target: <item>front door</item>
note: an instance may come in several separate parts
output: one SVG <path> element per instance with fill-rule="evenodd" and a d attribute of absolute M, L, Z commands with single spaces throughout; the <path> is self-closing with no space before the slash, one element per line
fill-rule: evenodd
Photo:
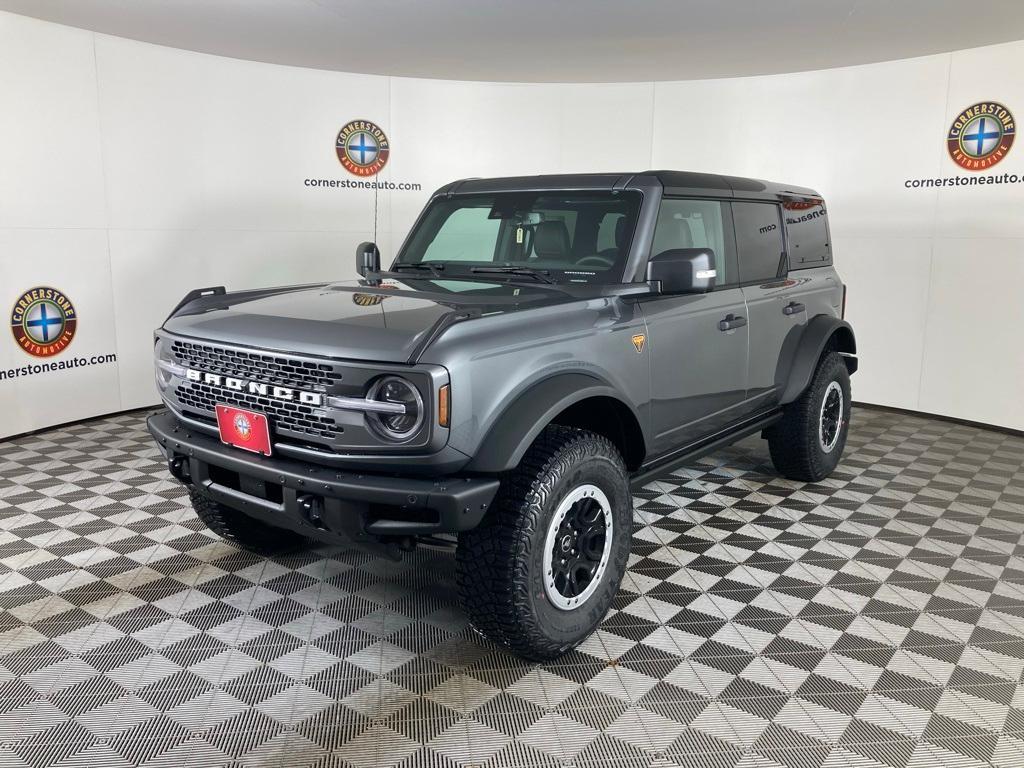
<path fill-rule="evenodd" d="M 645 302 L 642 306 L 647 320 L 651 367 L 653 453 L 662 454 L 715 433 L 737 419 L 745 398 L 748 340 L 745 302 L 740 288 L 731 288 L 700 295 L 667 297 Z"/>
<path fill-rule="evenodd" d="M 748 336 L 745 299 L 739 284 L 732 233 L 727 207 L 719 201 L 668 197 L 662 201 L 651 255 L 675 248 L 710 248 L 716 255 L 717 288 L 709 293 L 658 297 L 644 301 L 642 306 L 647 322 L 651 364 L 653 454 L 663 454 L 712 435 L 740 417 L 746 391 Z"/>

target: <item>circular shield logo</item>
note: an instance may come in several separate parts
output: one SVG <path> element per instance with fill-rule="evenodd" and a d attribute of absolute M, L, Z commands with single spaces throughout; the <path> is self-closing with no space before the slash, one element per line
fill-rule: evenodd
<path fill-rule="evenodd" d="M 248 441 L 252 434 L 252 426 L 249 419 L 243 414 L 235 414 L 233 424 L 237 437 L 244 441 Z"/>
<path fill-rule="evenodd" d="M 26 353 L 39 357 L 49 357 L 62 352 L 71 342 L 75 334 L 77 323 L 77 314 L 71 301 L 65 294 L 51 287 L 41 286 L 25 292 L 16 301 L 11 313 L 11 328 L 16 342 Z"/>
<path fill-rule="evenodd" d="M 380 172 L 387 163 L 390 151 L 388 138 L 381 128 L 372 122 L 364 120 L 353 120 L 341 128 L 336 140 L 336 153 L 341 164 L 352 174 L 363 177 L 372 176 Z"/>
<path fill-rule="evenodd" d="M 974 171 L 985 170 L 1000 162 L 1010 150 L 1015 137 L 1015 123 L 1011 112 L 1002 104 L 995 102 L 982 102 L 973 105 L 962 111 L 953 122 L 947 137 L 947 147 L 953 161 L 963 168 Z"/>

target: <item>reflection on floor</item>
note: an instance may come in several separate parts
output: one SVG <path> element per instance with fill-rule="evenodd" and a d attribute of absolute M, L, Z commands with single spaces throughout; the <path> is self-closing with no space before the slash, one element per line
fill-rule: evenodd
<path fill-rule="evenodd" d="M 202 528 L 147 437 L 138 412 L 0 443 L 0 765 L 7 766 L 424 766 L 742 766 L 746 768 L 1024 766 L 1024 439 L 917 417 L 860 409 L 840 471 L 827 482 L 808 486 L 774 477 L 763 442 L 752 439 L 651 483 L 636 495 L 631 566 L 622 592 L 600 630 L 582 647 L 554 664 L 530 665 L 498 650 L 469 629 L 453 597 L 453 557 L 422 549 L 398 565 L 358 552 L 323 548 L 271 561 L 239 551 Z"/>

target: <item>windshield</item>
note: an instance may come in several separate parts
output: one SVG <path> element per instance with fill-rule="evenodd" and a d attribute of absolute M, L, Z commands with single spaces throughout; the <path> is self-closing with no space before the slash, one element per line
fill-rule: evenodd
<path fill-rule="evenodd" d="M 422 271 L 425 277 L 446 277 L 471 276 L 475 279 L 537 280 L 551 282 L 620 283 L 640 204 L 639 192 L 595 192 L 492 193 L 435 200 L 411 235 L 392 270 Z"/>

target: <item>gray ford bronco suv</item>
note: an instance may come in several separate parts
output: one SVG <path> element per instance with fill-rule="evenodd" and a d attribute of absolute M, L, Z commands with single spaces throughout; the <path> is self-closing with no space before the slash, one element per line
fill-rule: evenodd
<path fill-rule="evenodd" d="M 395 556 L 420 544 L 455 547 L 458 589 L 467 614 L 478 630 L 525 658 L 550 659 L 580 643 L 605 616 L 625 572 L 633 523 L 630 488 L 716 447 L 760 432 L 781 475 L 818 482 L 834 470 L 844 449 L 851 407 L 850 376 L 857 368 L 854 333 L 843 317 L 845 289 L 834 268 L 824 201 L 809 189 L 742 178 L 671 171 L 462 180 L 436 191 L 387 270 L 373 242 L 356 249 L 358 280 L 227 293 L 222 287 L 190 292 L 155 334 L 156 379 L 165 408 L 147 421 L 173 476 L 186 485 L 197 515 L 221 537 L 263 554 L 310 539 L 375 547 Z"/>

